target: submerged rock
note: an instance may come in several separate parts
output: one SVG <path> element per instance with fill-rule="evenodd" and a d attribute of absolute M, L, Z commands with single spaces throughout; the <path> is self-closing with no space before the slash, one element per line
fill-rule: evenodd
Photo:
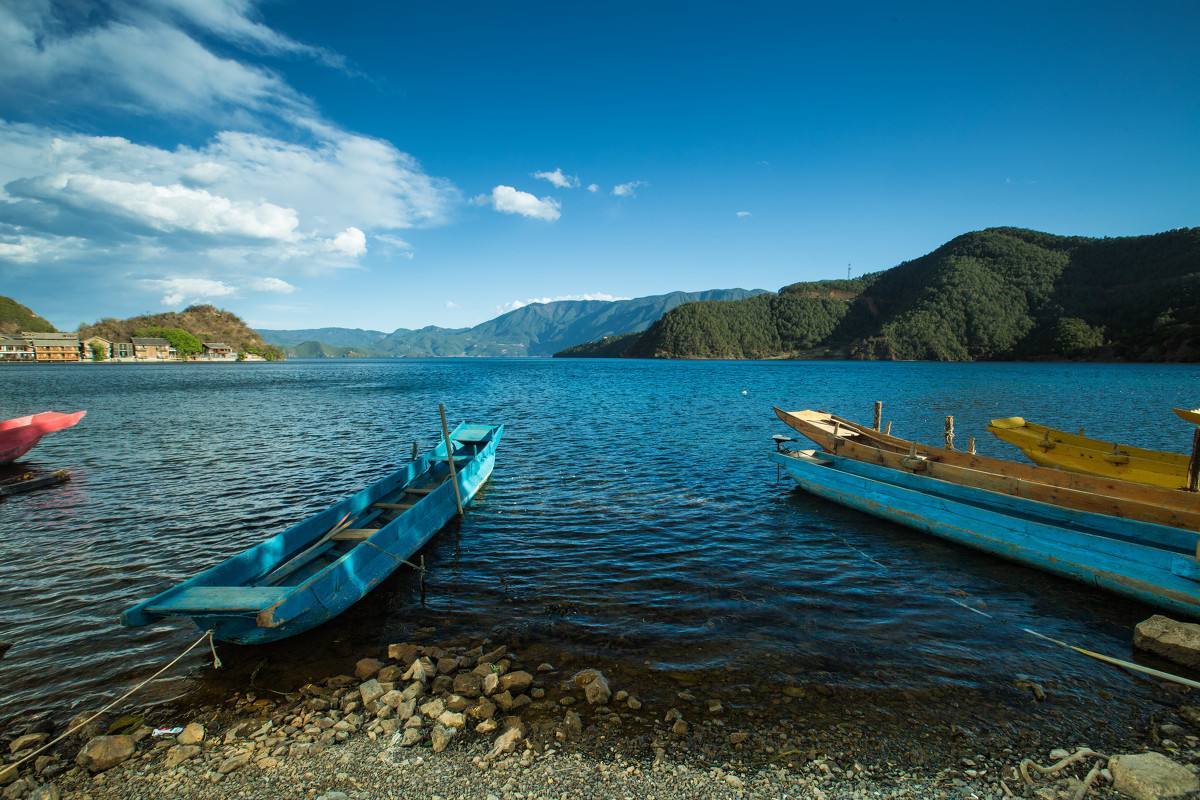
<path fill-rule="evenodd" d="M 1200 624 L 1179 622 L 1162 615 L 1154 615 L 1135 626 L 1133 641 L 1136 648 L 1151 652 L 1180 664 L 1194 668 L 1200 668 Z"/>
<path fill-rule="evenodd" d="M 364 681 L 377 675 L 381 669 L 385 666 L 383 662 L 374 658 L 364 658 L 357 661 L 355 667 L 355 675 L 360 681 Z"/>
<path fill-rule="evenodd" d="M 1187 768 L 1156 752 L 1117 755 L 1110 758 L 1109 765 L 1115 789 L 1137 800 L 1165 800 L 1183 797 L 1200 790 L 1200 780 Z"/>
<path fill-rule="evenodd" d="M 19 736 L 10 742 L 9 747 L 11 753 L 15 754 L 27 749 L 39 746 L 45 742 L 50 736 L 45 733 L 32 733 Z"/>

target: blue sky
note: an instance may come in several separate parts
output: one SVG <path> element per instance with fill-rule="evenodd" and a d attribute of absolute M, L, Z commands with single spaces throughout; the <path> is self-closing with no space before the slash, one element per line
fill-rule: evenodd
<path fill-rule="evenodd" d="M 922 254 L 962 231 L 1015 224 L 1065 234 L 1129 235 L 1200 224 L 1200 7 L 1190 4 L 1008 4 L 832 9 L 829 4 L 613 3 L 564 9 L 562 4 L 255 3 L 251 0 L 129 0 L 84 4 L 18 0 L 0 8 L 0 294 L 12 295 L 67 329 L 83 321 L 213 302 L 264 328 L 469 326 L 533 298 L 618 297 L 735 286 L 773 289 L 790 282 L 876 270 Z"/>

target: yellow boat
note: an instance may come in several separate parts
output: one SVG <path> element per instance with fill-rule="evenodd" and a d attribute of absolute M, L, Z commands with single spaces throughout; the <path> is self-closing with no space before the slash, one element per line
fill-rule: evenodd
<path fill-rule="evenodd" d="M 1186 489 L 1188 477 L 1189 455 L 1152 450 L 1098 440 L 1032 423 L 1021 417 L 993 419 L 987 429 L 998 438 L 1016 446 L 1036 464 L 1079 473 L 1111 477 L 1133 482 L 1172 489 Z"/>

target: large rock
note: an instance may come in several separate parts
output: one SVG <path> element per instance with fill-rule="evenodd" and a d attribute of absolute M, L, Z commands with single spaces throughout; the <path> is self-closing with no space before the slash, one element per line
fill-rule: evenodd
<path fill-rule="evenodd" d="M 1151 652 L 1180 664 L 1193 668 L 1200 668 L 1200 624 L 1179 622 L 1161 615 L 1155 615 L 1135 626 L 1133 641 L 1135 647 Z"/>
<path fill-rule="evenodd" d="M 218 767 L 219 774 L 227 774 L 243 767 L 250 763 L 252 755 L 250 752 L 243 752 L 231 756 L 223 760 Z"/>
<path fill-rule="evenodd" d="M 176 737 L 176 741 L 181 745 L 198 745 L 205 739 L 205 730 L 204 726 L 198 723 L 193 722 L 186 725 L 181 733 Z"/>
<path fill-rule="evenodd" d="M 417 657 L 420 650 L 418 645 L 409 643 L 389 644 L 388 651 L 388 658 L 401 663 L 407 668 Z"/>
<path fill-rule="evenodd" d="M 489 754 L 489 758 L 493 758 L 514 752 L 518 744 L 523 738 L 523 734 L 521 730 L 517 728 L 512 728 L 507 730 L 496 739 Z"/>
<path fill-rule="evenodd" d="M 531 686 L 533 678 L 531 674 L 523 670 L 519 670 L 502 675 L 499 680 L 499 687 L 501 691 L 509 691 L 515 694 L 525 691 Z"/>
<path fill-rule="evenodd" d="M 364 705 L 372 702 L 383 696 L 386 692 L 380 683 L 373 678 L 366 681 L 359 686 L 359 691 Z"/>
<path fill-rule="evenodd" d="M 1183 797 L 1200 790 L 1200 780 L 1187 768 L 1156 752 L 1112 756 L 1109 763 L 1115 789 L 1137 800 L 1165 800 Z"/>
<path fill-rule="evenodd" d="M 99 736 L 92 739 L 78 752 L 76 759 L 76 763 L 94 773 L 103 771 L 123 762 L 132 756 L 135 750 L 135 743 L 133 737 L 128 735 L 116 735 L 112 736 Z"/>
<path fill-rule="evenodd" d="M 194 757 L 200 753 L 203 749 L 198 745 L 192 745 L 178 744 L 169 748 L 162 764 L 163 769 L 172 769 L 187 760 Z"/>
<path fill-rule="evenodd" d="M 464 672 L 455 676 L 453 684 L 453 693 L 466 697 L 474 698 L 479 697 L 482 692 L 482 688 L 483 678 L 477 674 Z"/>
<path fill-rule="evenodd" d="M 16 737 L 9 745 L 11 753 L 16 754 L 23 750 L 42 745 L 50 736 L 45 733 L 31 733 Z"/>
<path fill-rule="evenodd" d="M 380 660 L 373 658 L 364 658 L 357 661 L 355 667 L 355 675 L 360 681 L 364 681 L 377 675 L 381 669 L 385 666 Z"/>
<path fill-rule="evenodd" d="M 431 733 L 432 752 L 437 753 L 444 751 L 457 732 L 456 728 L 453 728 L 438 724 L 433 729 Z"/>

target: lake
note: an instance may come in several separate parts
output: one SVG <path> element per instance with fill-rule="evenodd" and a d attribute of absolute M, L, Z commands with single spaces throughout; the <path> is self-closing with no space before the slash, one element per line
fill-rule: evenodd
<path fill-rule="evenodd" d="M 398 573 L 354 609 L 326 626 L 269 649 L 220 647 L 233 666 L 272 661 L 298 671 L 404 638 L 423 625 L 460 636 L 509 636 L 550 648 L 676 672 L 717 670 L 751 662 L 771 674 L 859 687 L 1009 687 L 1017 674 L 1052 682 L 1066 696 L 1102 690 L 1136 698 L 1140 685 L 1130 677 L 1021 634 L 1022 626 L 1121 657 L 1131 657 L 1131 627 L 1152 609 L 888 524 L 795 492 L 768 461 L 772 434 L 786 432 L 771 407 L 827 409 L 868 423 L 877 398 L 897 435 L 940 442 L 943 415 L 954 414 L 960 447 L 974 434 L 982 453 L 1020 457 L 983 431 L 988 418 L 1012 415 L 1156 448 L 1186 450 L 1191 432 L 1169 407 L 1197 404 L 1200 368 L 1180 365 L 879 363 L 445 359 L 193 365 L 68 365 L 0 368 L 0 419 L 48 409 L 89 411 L 78 428 L 49 437 L 25 459 L 29 467 L 72 470 L 70 484 L 0 503 L 0 639 L 14 644 L 0 664 L 0 717 L 33 710 L 63 715 L 92 706 L 153 671 L 199 635 L 183 621 L 127 630 L 115 622 L 119 611 L 326 506 L 408 458 L 414 440 L 427 449 L 438 434 L 437 403 L 444 402 L 452 419 L 506 424 L 493 477 L 465 518 L 440 533 L 424 551 L 429 568 L 425 606 L 413 573 Z M 216 679 L 198 652 L 185 668 L 151 686 L 149 698 L 165 699 Z M 950 600 L 988 609 L 994 621 L 971 613 Z"/>

